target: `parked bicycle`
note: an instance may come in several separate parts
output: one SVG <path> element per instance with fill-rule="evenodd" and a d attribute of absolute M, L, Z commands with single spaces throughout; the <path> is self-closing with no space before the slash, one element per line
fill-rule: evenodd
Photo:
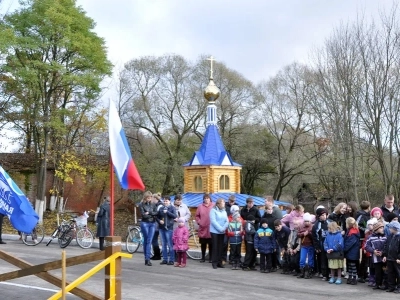
<path fill-rule="evenodd" d="M 92 245 L 94 240 L 94 235 L 92 231 L 87 227 L 87 220 L 89 216 L 86 211 L 85 211 L 83 215 L 75 219 L 76 223 L 76 241 L 79 246 L 84 249 L 91 248 Z"/>
<path fill-rule="evenodd" d="M 140 225 L 129 225 L 128 227 L 128 231 L 126 239 L 126 249 L 128 253 L 135 253 L 139 248 L 141 245 L 143 248 L 144 238 L 140 228 Z M 162 248 L 162 243 L 160 235 L 158 238 L 159 247 Z M 151 246 L 151 256 L 155 255 L 154 254 L 153 248 Z"/>
<path fill-rule="evenodd" d="M 33 230 L 29 233 L 21 232 L 21 239 L 24 244 L 28 246 L 35 246 L 39 244 L 43 241 L 44 237 L 44 227 L 40 224 L 38 223 Z"/>
<path fill-rule="evenodd" d="M 131 253 L 135 253 L 144 242 L 144 238 L 139 225 L 128 225 L 128 231 L 126 239 L 126 246 L 127 252 Z M 188 242 L 189 246 L 189 250 L 185 253 L 192 259 L 197 260 L 201 259 L 201 249 L 197 232 L 194 228 L 195 228 L 194 224 L 190 224 L 193 222 L 190 222 L 189 236 L 189 240 Z M 161 243 L 159 240 L 159 242 L 161 248 Z M 153 256 L 153 250 L 152 253 Z"/>
<path fill-rule="evenodd" d="M 74 237 L 77 243 L 80 247 L 85 249 L 91 247 L 93 243 L 94 237 L 93 233 L 91 231 L 87 226 L 87 214 L 84 214 L 85 219 L 83 222 L 83 218 L 79 217 L 80 218 L 71 218 L 68 220 L 63 219 L 54 231 L 46 245 L 47 247 L 51 243 L 54 238 L 58 238 L 59 247 L 63 248 L 67 247 L 71 242 Z"/>
<path fill-rule="evenodd" d="M 200 260 L 201 258 L 201 243 L 200 245 L 197 229 L 198 231 L 198 226 L 195 220 L 193 220 L 189 221 L 189 223 L 190 228 L 189 229 L 189 240 L 188 242 L 189 248 L 186 252 L 188 257 L 189 257 L 195 260 Z M 208 251 L 206 251 L 206 258 L 208 255 Z"/>

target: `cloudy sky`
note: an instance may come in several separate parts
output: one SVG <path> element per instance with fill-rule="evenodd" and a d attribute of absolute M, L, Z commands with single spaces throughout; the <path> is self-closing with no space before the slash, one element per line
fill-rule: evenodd
<path fill-rule="evenodd" d="M 117 68 L 132 59 L 148 55 L 161 55 L 169 53 L 179 54 L 191 60 L 195 60 L 202 54 L 210 54 L 255 83 L 270 77 L 286 65 L 295 61 L 308 63 L 311 51 L 322 46 L 325 40 L 340 23 L 355 22 L 361 15 L 367 20 L 378 19 L 381 12 L 391 10 L 393 0 L 337 0 L 333 1 L 311 0 L 190 0 L 77 0 L 77 2 L 97 24 L 95 31 L 105 39 L 108 48 L 109 58 Z M 3 0 L 0 8 L 1 12 L 14 9 L 18 5 L 18 0 Z"/>
<path fill-rule="evenodd" d="M 231 68 L 236 70 L 254 82 L 266 79 L 284 66 L 294 61 L 304 62 L 308 61 L 310 50 L 322 46 L 324 41 L 341 22 L 354 22 L 359 15 L 364 15 L 366 19 L 379 18 L 379 11 L 391 9 L 392 1 L 380 0 L 337 0 L 333 1 L 309 0 L 288 0 L 284 1 L 258 0 L 241 1 L 237 0 L 191 0 L 77 0 L 78 4 L 97 22 L 96 32 L 106 40 L 109 51 L 109 57 L 114 64 L 122 64 L 131 59 L 147 55 L 162 55 L 166 53 L 176 53 L 194 61 L 200 54 L 211 54 Z"/>
<path fill-rule="evenodd" d="M 169 53 L 179 54 L 191 60 L 195 60 L 202 54 L 211 54 L 218 60 L 224 62 L 228 67 L 236 70 L 255 83 L 273 75 L 284 66 L 294 61 L 307 62 L 312 50 L 322 46 L 325 40 L 340 23 L 355 22 L 361 15 L 367 20 L 374 18 L 378 19 L 382 11 L 389 11 L 396 0 L 337 0 L 333 1 L 311 0 L 190 0 L 77 0 L 77 2 L 97 24 L 95 31 L 106 40 L 110 60 L 119 67 L 131 59 L 148 55 L 161 55 Z M 18 5 L 18 0 L 2 0 L 0 12 L 11 11 Z"/>

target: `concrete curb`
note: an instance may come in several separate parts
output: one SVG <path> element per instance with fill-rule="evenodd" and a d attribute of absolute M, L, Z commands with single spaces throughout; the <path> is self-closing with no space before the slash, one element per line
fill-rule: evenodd
<path fill-rule="evenodd" d="M 18 241 L 20 237 L 19 235 L 13 234 L 2 234 L 2 239 L 6 241 L 9 240 Z M 95 238 L 91 247 L 92 248 L 99 249 L 99 240 Z M 46 245 L 47 242 L 51 239 L 50 236 L 45 236 L 42 242 L 40 243 Z M 54 245 L 52 244 L 58 245 L 58 239 L 56 238 L 54 238 L 50 245 Z M 121 247 L 123 251 L 126 251 L 126 246 L 125 242 L 121 242 Z M 75 245 L 79 247 L 79 246 L 74 238 L 71 243 L 71 245 Z M 141 252 L 141 246 L 138 250 L 138 252 Z M 21 243 L 23 245 L 22 240 Z"/>

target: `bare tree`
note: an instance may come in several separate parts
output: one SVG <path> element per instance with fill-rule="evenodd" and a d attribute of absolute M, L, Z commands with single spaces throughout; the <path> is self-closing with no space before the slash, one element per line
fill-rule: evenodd
<path fill-rule="evenodd" d="M 276 174 L 272 179 L 276 182 L 273 194 L 274 198 L 279 199 L 284 188 L 296 177 L 305 174 L 311 169 L 316 157 L 319 153 L 315 143 L 313 133 L 315 125 L 309 113 L 310 108 L 311 84 L 310 73 L 307 67 L 294 63 L 281 71 L 269 81 L 259 85 L 259 90 L 260 102 L 263 114 L 263 118 L 260 122 L 266 125 L 275 140 L 276 147 L 274 152 L 275 156 L 271 160 L 273 165 L 275 166 Z"/>
<path fill-rule="evenodd" d="M 168 55 L 161 57 L 145 57 L 128 62 L 121 77 L 121 83 L 125 89 L 125 94 L 122 100 L 132 98 L 131 106 L 127 106 L 129 117 L 129 124 L 134 128 L 140 129 L 143 133 L 153 137 L 165 152 L 166 156 L 165 160 L 159 169 L 165 177 L 162 190 L 165 195 L 175 191 L 174 174 L 178 166 L 181 170 L 181 159 L 180 155 L 186 139 L 193 130 L 199 126 L 205 111 L 205 102 L 202 96 L 202 90 L 198 90 L 193 80 L 193 68 L 183 57 L 175 55 Z M 182 182 L 181 177 L 177 181 Z"/>

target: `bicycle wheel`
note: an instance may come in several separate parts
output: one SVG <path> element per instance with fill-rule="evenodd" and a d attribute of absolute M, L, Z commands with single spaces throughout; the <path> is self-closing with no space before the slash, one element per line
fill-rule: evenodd
<path fill-rule="evenodd" d="M 140 231 L 138 228 L 134 227 L 135 228 L 131 228 L 126 238 L 126 248 L 127 252 L 131 253 L 131 254 L 136 252 L 138 249 L 140 245 L 142 240 L 142 236 Z"/>
<path fill-rule="evenodd" d="M 196 232 L 190 234 L 188 242 L 189 248 L 186 252 L 188 257 L 195 260 L 200 260 L 201 258 L 201 246 L 199 242 L 199 238 Z M 208 251 L 206 251 L 206 256 L 208 255 Z"/>
<path fill-rule="evenodd" d="M 74 232 L 72 227 L 71 229 L 68 225 L 67 227 L 68 228 L 63 230 L 59 233 L 58 237 L 58 241 L 60 248 L 66 248 L 71 242 L 74 236 Z"/>
<path fill-rule="evenodd" d="M 44 229 L 39 223 L 32 231 L 31 233 L 21 233 L 22 241 L 25 245 L 30 246 L 35 246 L 42 242 L 42 241 L 44 237 Z"/>
<path fill-rule="evenodd" d="M 78 230 L 76 234 L 76 240 L 78 244 L 81 248 L 86 249 L 91 248 L 94 238 L 92 232 L 87 228 L 82 228 Z"/>
<path fill-rule="evenodd" d="M 57 227 L 50 237 L 50 238 L 46 244 L 46 246 L 50 246 L 49 245 L 56 236 L 57 238 L 60 228 L 61 227 Z"/>

